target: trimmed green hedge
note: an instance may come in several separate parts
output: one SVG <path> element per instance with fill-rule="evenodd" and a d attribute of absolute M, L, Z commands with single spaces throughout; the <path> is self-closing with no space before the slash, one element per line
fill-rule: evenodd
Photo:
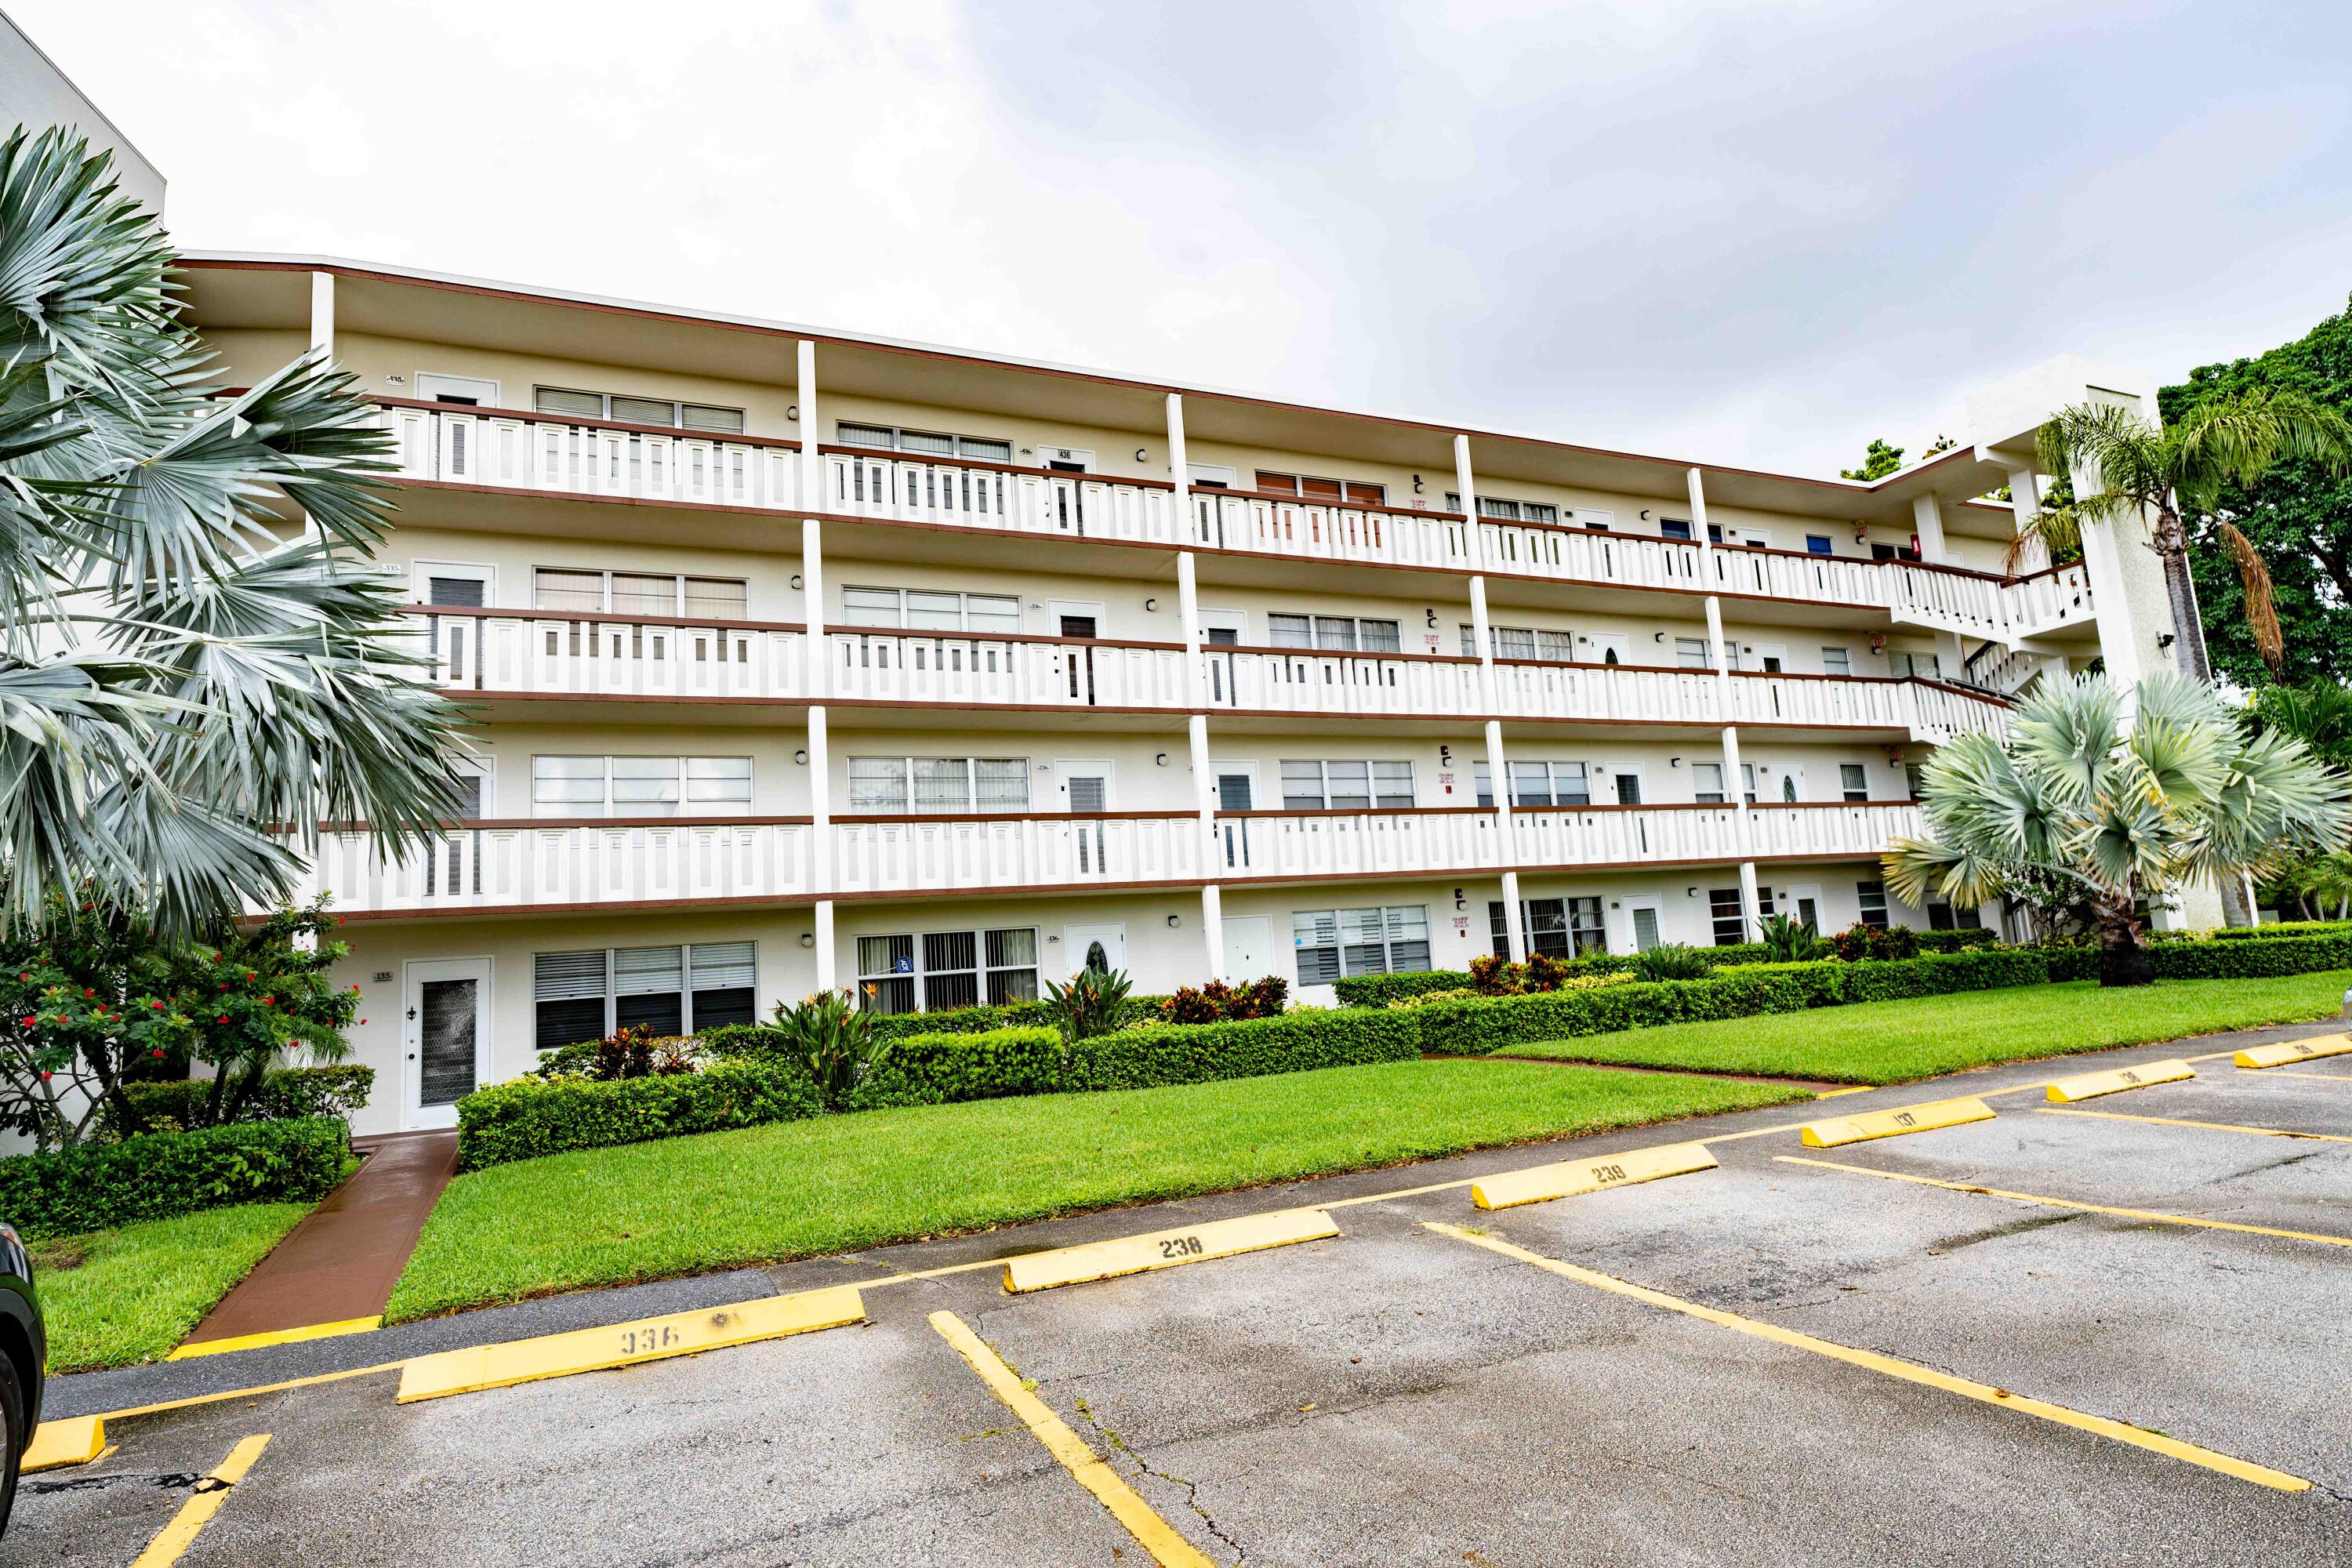
<path fill-rule="evenodd" d="M 288 1120 L 328 1115 L 347 1116 L 368 1104 L 375 1075 L 372 1067 L 348 1063 L 270 1071 L 246 1107 L 245 1121 Z M 212 1089 L 212 1080 L 206 1079 L 135 1080 L 122 1086 L 136 1110 L 151 1121 L 164 1120 L 185 1129 Z M 112 1131 L 119 1121 L 110 1102 L 101 1108 L 101 1124 Z"/>
<path fill-rule="evenodd" d="M 981 1034 L 1007 1028 L 1043 1026 L 1052 1022 L 1044 1000 L 1001 1005 L 986 1005 L 922 1013 L 876 1015 L 870 1020 L 877 1037 L 895 1041 L 917 1036 Z M 730 1025 L 704 1032 L 696 1037 L 704 1049 L 723 1055 L 754 1053 L 763 1048 L 761 1037 L 769 1034 L 772 1025 Z M 1130 1016 L 1141 1017 L 1156 1011 L 1167 996 L 1132 995 L 1128 1004 Z"/>
<path fill-rule="evenodd" d="M 2279 977 L 2352 966 L 2352 928 L 2330 934 L 2273 936 L 2266 933 L 2259 938 L 2216 932 L 2192 939 L 2148 942 L 2147 949 L 2156 976 L 2160 979 L 2254 978 Z M 2100 950 L 2095 946 L 2042 949 L 2053 982 L 2096 979 L 2100 972 Z"/>
<path fill-rule="evenodd" d="M 352 1156 L 349 1129 L 339 1117 L 317 1117 L 142 1135 L 113 1143 L 89 1144 L 56 1152 L 0 1157 L 0 1214 L 27 1237 L 43 1237 L 79 1234 L 233 1205 L 265 1202 L 316 1202 L 341 1183 Z"/>
<path fill-rule="evenodd" d="M 1787 964 L 1749 964 L 1700 980 L 1622 984 L 1597 989 L 1436 1003 L 1403 1015 L 1420 1019 L 1423 1049 L 1448 1054 L 1486 1054 L 1515 1044 L 1696 1021 L 2040 983 L 2047 975 L 2047 963 L 2039 952 L 2003 949 L 1927 954 L 1907 961 L 1869 961 L 1849 964 L 1832 960 Z"/>
<path fill-rule="evenodd" d="M 1040 1093 L 1076 1092 L 1185 1084 L 1415 1058 L 1420 1052 L 1420 1026 L 1409 1014 L 1357 1009 L 1290 1013 L 1279 1017 L 1191 1026 L 1151 1026 L 1084 1039 L 1066 1048 L 1057 1031 L 1019 1027 L 974 1035 L 914 1036 L 897 1042 L 876 1075 L 851 1097 L 850 1109 L 937 1103 Z"/>
<path fill-rule="evenodd" d="M 2267 940 L 2284 937 L 2352 933 L 2352 921 L 2273 921 L 2257 926 L 2232 927 L 2218 929 L 2208 933 L 2211 939 L 2221 941 L 2248 940 Z"/>
<path fill-rule="evenodd" d="M 478 1090 L 459 1100 L 459 1169 L 468 1170 L 566 1151 L 605 1146 L 793 1120 L 817 1114 L 823 1105 L 814 1085 L 800 1068 L 755 1058 L 715 1061 L 699 1072 L 608 1080 L 522 1078 Z"/>

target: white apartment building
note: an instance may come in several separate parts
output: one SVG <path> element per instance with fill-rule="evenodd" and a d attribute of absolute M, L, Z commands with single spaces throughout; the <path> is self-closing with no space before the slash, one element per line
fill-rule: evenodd
<path fill-rule="evenodd" d="M 332 893 L 366 1005 L 355 1045 L 379 1078 L 362 1131 L 448 1124 L 461 1093 L 530 1068 L 540 1049 L 641 1023 L 671 1033 L 765 1016 L 774 1002 L 843 984 L 895 1011 L 1026 998 L 1096 957 L 1129 971 L 1140 990 L 1278 973 L 1310 1000 L 1343 973 L 1464 966 L 1475 955 L 1743 941 L 1774 910 L 1818 922 L 1991 923 L 2000 911 L 1906 909 L 1883 888 L 1875 858 L 1889 837 L 1918 828 L 1913 781 L 1936 744 L 2005 724 L 2011 694 L 2097 657 L 2126 678 L 2168 658 L 2153 558 L 2101 535 L 2082 564 L 2008 574 L 2003 552 L 2036 503 L 2031 434 L 2053 407 L 2095 395 L 2153 402 L 2153 388 L 2063 361 L 1971 405 L 1972 442 L 1867 486 L 1692 463 L 792 326 L 313 258 L 200 255 L 186 259 L 192 314 L 238 385 L 320 343 L 377 398 L 398 443 L 398 523 L 385 551 L 446 686 L 478 713 L 478 805 L 425 858 L 383 865 L 358 835 L 328 837 L 311 890 Z"/>

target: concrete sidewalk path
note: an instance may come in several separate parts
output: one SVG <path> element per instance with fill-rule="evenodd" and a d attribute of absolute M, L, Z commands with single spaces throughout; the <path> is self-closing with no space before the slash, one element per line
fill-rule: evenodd
<path fill-rule="evenodd" d="M 248 1277 L 229 1292 L 185 1341 L 186 1347 L 324 1325 L 364 1322 L 379 1318 L 434 1206 L 456 1172 L 457 1135 L 450 1131 L 391 1135 L 354 1140 L 367 1157 L 357 1172 L 296 1226 Z"/>

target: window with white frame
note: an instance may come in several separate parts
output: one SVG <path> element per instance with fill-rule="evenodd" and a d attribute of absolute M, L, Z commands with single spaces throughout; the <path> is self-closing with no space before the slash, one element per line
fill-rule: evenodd
<path fill-rule="evenodd" d="M 1270 647 L 1339 651 L 1401 652 L 1401 624 L 1397 620 L 1347 616 L 1271 614 L 1267 617 Z"/>
<path fill-rule="evenodd" d="M 1860 923 L 1880 930 L 1887 929 L 1889 922 L 1888 902 L 1883 881 L 1866 880 L 1856 883 Z"/>
<path fill-rule="evenodd" d="M 887 1014 L 926 1012 L 985 1004 L 992 1005 L 1034 1000 L 1038 994 L 1037 933 L 1034 928 L 1007 928 L 860 936 L 856 941 L 857 992 L 862 1009 Z"/>
<path fill-rule="evenodd" d="M 1717 763 L 1695 762 L 1693 765 L 1694 801 L 1702 805 L 1721 805 L 1727 803 L 1724 783 L 1725 778 L 1723 763 Z M 1756 778 L 1753 763 L 1742 762 L 1741 766 L 1743 791 L 1747 804 L 1757 805 Z"/>
<path fill-rule="evenodd" d="M 1866 769 L 1863 763 L 1841 763 L 1839 766 L 1842 797 L 1846 802 L 1861 802 L 1869 800 Z"/>
<path fill-rule="evenodd" d="M 1589 952 L 1608 952 L 1601 900 L 1598 896 L 1559 899 L 1536 899 L 1521 900 L 1521 925 L 1528 952 L 1563 960 Z M 1507 957 L 1507 933 L 1505 907 L 1501 900 L 1489 900 L 1488 909 L 1492 951 L 1497 957 Z"/>
<path fill-rule="evenodd" d="M 1705 669 L 1712 667 L 1708 642 L 1704 638 L 1676 637 L 1675 649 L 1677 666 L 1684 668 Z"/>
<path fill-rule="evenodd" d="M 1415 803 L 1412 763 L 1408 760 L 1324 760 L 1287 759 L 1280 762 L 1284 810 L 1411 809 Z"/>
<path fill-rule="evenodd" d="M 1850 649 L 1844 647 L 1823 647 L 1821 650 L 1823 670 L 1828 675 L 1847 676 L 1853 673 Z"/>
<path fill-rule="evenodd" d="M 1011 464 L 1013 457 L 1013 444 L 1009 440 L 957 434 L 908 429 L 860 423 L 837 422 L 835 441 L 843 446 L 898 452 L 916 457 L 950 458 Z"/>
<path fill-rule="evenodd" d="M 994 814 L 1027 812 L 1030 808 L 1029 765 L 1026 759 L 851 756 L 848 760 L 848 812 L 855 814 Z"/>
<path fill-rule="evenodd" d="M 1737 886 L 1727 889 L 1711 889 L 1708 895 L 1714 942 L 1718 947 L 1738 944 L 1748 940 L 1740 889 Z M 1759 887 L 1759 919 L 1769 919 L 1774 912 L 1770 889 Z"/>
<path fill-rule="evenodd" d="M 1929 679 L 1941 679 L 1939 657 L 1932 652 L 1913 652 L 1902 650 L 1888 650 L 1887 657 L 1890 671 L 1895 677 L 1915 677 Z"/>
<path fill-rule="evenodd" d="M 540 567 L 534 571 L 534 608 L 543 611 L 577 611 L 651 616 L 682 616 L 710 619 L 743 619 L 747 610 L 747 585 L 743 579 L 593 569 Z"/>
<path fill-rule="evenodd" d="M 1507 765 L 1512 789 L 1512 805 L 1516 807 L 1581 807 L 1591 804 L 1590 769 L 1585 762 L 1510 761 Z M 1477 805 L 1492 808 L 1494 802 L 1490 767 L 1486 761 L 1474 761 L 1473 771 Z"/>
<path fill-rule="evenodd" d="M 1495 658 L 1559 663 L 1574 661 L 1574 634 L 1563 630 L 1490 626 L 1490 632 L 1495 643 Z M 1465 623 L 1459 625 L 1461 651 L 1465 657 L 1478 658 L 1475 625 Z"/>
<path fill-rule="evenodd" d="M 672 426 L 694 432 L 719 434 L 743 434 L 746 428 L 743 408 L 545 386 L 535 387 L 535 409 L 541 413 L 641 425 Z"/>
<path fill-rule="evenodd" d="M 752 942 L 741 942 L 538 953 L 534 955 L 535 1040 L 540 1051 L 601 1038 L 625 1027 L 646 1027 L 659 1035 L 688 1034 L 732 1024 L 751 1024 L 755 1017 L 755 950 Z"/>
<path fill-rule="evenodd" d="M 1256 469 L 1254 481 L 1259 492 L 1302 499 L 1310 502 L 1344 502 L 1359 504 L 1381 505 L 1385 503 L 1385 487 L 1377 483 L 1283 474 Z"/>
<path fill-rule="evenodd" d="M 532 815 L 550 817 L 595 817 L 721 816 L 750 815 L 752 803 L 751 759 L 745 757 L 539 755 L 532 758 Z"/>
<path fill-rule="evenodd" d="M 843 589 L 843 621 L 849 626 L 929 631 L 1017 634 L 1023 629 L 1019 596 L 873 586 L 847 586 Z"/>
<path fill-rule="evenodd" d="M 1429 931 L 1426 906 L 1392 906 L 1295 912 L 1294 941 L 1300 985 L 1328 984 L 1341 977 L 1372 973 L 1427 972 L 1431 966 Z"/>

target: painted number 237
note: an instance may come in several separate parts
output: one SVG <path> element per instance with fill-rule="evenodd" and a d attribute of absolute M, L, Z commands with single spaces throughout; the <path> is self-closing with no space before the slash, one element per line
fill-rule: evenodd
<path fill-rule="evenodd" d="M 1189 1236 L 1164 1239 L 1159 1243 L 1160 1257 L 1164 1259 L 1176 1259 L 1203 1255 L 1204 1245 L 1198 1237 Z"/>

